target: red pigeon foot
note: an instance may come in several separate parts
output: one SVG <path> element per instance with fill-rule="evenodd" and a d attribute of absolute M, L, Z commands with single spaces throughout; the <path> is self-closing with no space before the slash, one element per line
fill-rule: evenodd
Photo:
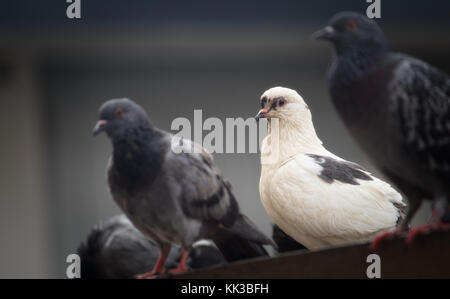
<path fill-rule="evenodd" d="M 187 264 L 189 253 L 189 251 L 183 251 L 182 253 L 180 262 L 177 268 L 167 271 L 171 274 L 176 274 L 183 273 L 188 271 Z"/>
<path fill-rule="evenodd" d="M 136 279 L 141 279 L 152 278 L 156 276 L 165 272 L 165 269 L 163 269 L 160 271 L 152 270 L 152 271 L 139 275 L 136 276 Z"/>
<path fill-rule="evenodd" d="M 139 275 L 136 276 L 136 279 L 140 279 L 151 278 L 157 275 L 165 272 L 164 265 L 170 251 L 170 246 L 161 248 L 161 252 L 157 262 L 152 271 Z"/>

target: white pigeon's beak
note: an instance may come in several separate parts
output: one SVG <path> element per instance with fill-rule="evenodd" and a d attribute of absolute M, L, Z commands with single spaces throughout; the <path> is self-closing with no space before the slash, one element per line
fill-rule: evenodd
<path fill-rule="evenodd" d="M 93 135 L 95 136 L 104 131 L 106 126 L 107 122 L 106 120 L 99 120 L 95 126 L 93 130 Z"/>
<path fill-rule="evenodd" d="M 264 109 L 261 109 L 255 117 L 256 121 L 259 121 L 259 119 L 264 118 L 265 118 L 268 112 L 269 112 L 267 108 L 262 108 Z"/>

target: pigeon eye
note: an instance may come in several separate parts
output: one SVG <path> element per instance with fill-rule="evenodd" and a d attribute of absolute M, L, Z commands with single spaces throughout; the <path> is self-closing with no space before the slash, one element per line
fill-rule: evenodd
<path fill-rule="evenodd" d="M 264 97 L 261 101 L 261 108 L 264 108 L 267 102 L 267 99 L 265 98 Z"/>
<path fill-rule="evenodd" d="M 284 99 L 280 99 L 278 102 L 278 104 L 280 107 L 285 105 L 286 101 Z"/>
<path fill-rule="evenodd" d="M 118 117 L 122 117 L 123 113 L 123 110 L 119 108 L 119 109 L 116 110 L 115 113 Z"/>
<path fill-rule="evenodd" d="M 355 30 L 356 28 L 357 30 L 358 25 L 356 21 L 349 21 L 351 22 L 347 23 L 346 28 L 351 31 Z"/>

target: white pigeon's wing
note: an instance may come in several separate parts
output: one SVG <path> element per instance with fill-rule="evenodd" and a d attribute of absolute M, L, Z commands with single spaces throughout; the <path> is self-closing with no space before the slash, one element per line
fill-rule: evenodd
<path fill-rule="evenodd" d="M 399 208 L 404 206 L 401 195 L 386 183 L 372 176 L 353 163 L 324 156 L 310 155 L 299 155 L 278 169 L 272 180 L 271 195 L 277 198 L 278 210 L 283 214 L 284 220 L 304 234 L 321 240 L 328 244 L 336 244 L 368 239 L 378 232 L 395 227 L 401 216 L 401 212 Z"/>

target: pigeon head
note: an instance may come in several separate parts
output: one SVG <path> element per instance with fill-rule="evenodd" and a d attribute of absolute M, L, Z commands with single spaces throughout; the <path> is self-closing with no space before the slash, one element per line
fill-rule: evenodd
<path fill-rule="evenodd" d="M 106 102 L 100 107 L 99 114 L 99 120 L 94 128 L 93 132 L 94 136 L 104 131 L 113 140 L 119 140 L 125 138 L 130 135 L 135 134 L 140 130 L 151 129 L 151 124 L 145 110 L 133 101 L 129 99 L 124 98 L 122 99 L 113 99 Z"/>
<path fill-rule="evenodd" d="M 373 50 L 386 49 L 388 46 L 383 32 L 374 20 L 370 19 L 366 16 L 355 12 L 341 12 L 334 16 L 330 21 L 326 27 L 313 34 L 313 37 L 319 40 L 324 40 L 329 41 L 334 44 L 338 54 L 343 54 L 352 49 L 369 49 Z"/>
<path fill-rule="evenodd" d="M 256 118 L 265 118 L 277 120 L 277 122 L 268 121 L 268 135 L 263 143 L 263 147 L 267 147 L 261 152 L 266 152 L 267 148 L 271 148 L 267 152 L 277 155 L 269 158 L 278 157 L 278 161 L 282 161 L 286 159 L 296 152 L 299 148 L 313 150 L 323 145 L 317 135 L 312 120 L 312 116 L 309 108 L 300 95 L 294 90 L 282 87 L 275 87 L 265 91 L 261 98 L 261 104 L 262 108 L 259 112 Z M 271 135 L 270 142 L 266 140 Z"/>
<path fill-rule="evenodd" d="M 261 97 L 260 104 L 261 102 L 261 109 L 256 116 L 256 120 L 259 120 L 261 118 L 268 118 L 266 119 L 276 118 L 282 120 L 295 120 L 300 119 L 310 113 L 308 107 L 301 96 L 294 90 L 288 88 L 280 87 L 275 87 L 266 91 Z"/>

